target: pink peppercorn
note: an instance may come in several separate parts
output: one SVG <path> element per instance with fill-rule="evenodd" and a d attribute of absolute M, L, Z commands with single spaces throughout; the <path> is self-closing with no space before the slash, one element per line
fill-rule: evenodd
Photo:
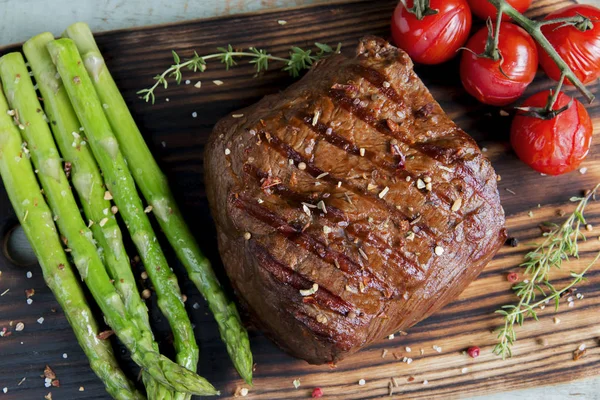
<path fill-rule="evenodd" d="M 475 358 L 479 356 L 480 354 L 480 348 L 477 346 L 472 346 L 471 348 L 470 346 L 467 350 L 468 355 L 472 358 Z"/>
<path fill-rule="evenodd" d="M 519 277 L 517 273 L 515 272 L 511 272 L 509 273 L 508 273 L 506 278 L 510 283 L 514 283 L 517 282 Z"/>
<path fill-rule="evenodd" d="M 323 391 L 322 389 L 317 387 L 317 388 L 314 389 L 312 393 L 312 398 L 321 398 L 323 395 Z"/>

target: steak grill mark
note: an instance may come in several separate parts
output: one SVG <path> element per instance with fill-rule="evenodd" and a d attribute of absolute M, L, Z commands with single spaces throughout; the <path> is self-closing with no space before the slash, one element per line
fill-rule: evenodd
<path fill-rule="evenodd" d="M 347 233 L 359 239 L 363 242 L 378 250 L 381 256 L 387 257 L 386 262 L 390 260 L 398 267 L 399 271 L 407 280 L 411 277 L 418 281 L 422 281 L 425 277 L 423 268 L 415 261 L 405 256 L 403 252 L 394 250 L 381 238 L 373 233 L 371 230 L 361 226 L 357 223 L 350 223 L 346 228 Z M 291 189 L 283 183 L 279 183 L 268 188 L 279 194 L 282 199 L 295 208 L 301 208 L 302 203 L 311 203 L 322 199 L 309 196 L 296 192 Z M 326 213 L 322 217 L 336 224 L 341 221 L 348 222 L 346 214 L 341 210 L 328 204 Z M 249 164 L 244 164 L 244 171 L 250 176 L 256 179 L 259 185 L 261 180 L 268 179 L 269 175 L 265 172 Z M 407 240 L 403 240 L 398 246 L 401 247 Z"/>
<path fill-rule="evenodd" d="M 259 262 L 260 266 L 264 268 L 276 279 L 283 284 L 288 285 L 299 291 L 311 287 L 313 282 L 276 259 L 273 256 L 264 246 L 251 239 L 251 245 Z M 307 298 L 321 306 L 346 317 L 351 311 L 356 315 L 360 314 L 356 307 L 321 286 L 313 295 L 302 298 L 305 303 Z"/>
<path fill-rule="evenodd" d="M 338 134 L 331 128 L 320 122 L 313 125 L 312 118 L 307 115 L 301 115 L 300 118 L 310 129 L 329 143 L 353 155 L 362 157 L 366 159 L 376 167 L 386 171 L 392 175 L 391 181 L 396 178 L 403 179 L 410 177 L 411 180 L 416 182 L 420 177 L 409 171 L 405 168 L 404 156 L 401 156 L 399 161 L 395 164 L 377 158 L 374 152 L 364 149 L 363 157 L 360 155 L 360 150 L 357 145 Z M 451 206 L 452 200 L 444 194 L 433 189 L 425 194 L 421 192 L 424 197 L 430 196 L 433 200 L 438 200 Z"/>
<path fill-rule="evenodd" d="M 323 243 L 307 233 L 303 232 L 302 228 L 298 228 L 291 225 L 281 217 L 265 207 L 258 204 L 255 200 L 240 196 L 232 195 L 230 201 L 235 207 L 244 211 L 249 215 L 256 219 L 277 230 L 278 233 L 294 243 L 298 244 L 328 263 L 344 272 L 349 280 L 358 287 L 362 284 L 366 287 L 370 287 L 384 293 L 385 297 L 389 298 L 397 294 L 397 288 L 392 287 L 389 283 L 383 281 L 376 277 L 372 271 L 366 267 L 362 267 L 344 254 L 331 250 Z"/>
<path fill-rule="evenodd" d="M 324 171 L 320 169 L 310 160 L 302 156 L 287 143 L 283 141 L 276 136 L 268 134 L 262 130 L 258 132 L 258 138 L 269 147 L 275 150 L 288 159 L 292 159 L 297 165 L 302 162 L 306 165 L 305 171 L 315 178 L 322 175 L 322 179 L 334 185 L 340 182 L 355 195 L 372 204 L 377 205 L 381 208 L 387 209 L 390 214 L 402 220 L 410 223 L 412 221 L 411 217 L 405 214 L 394 205 L 389 203 L 375 194 L 363 190 L 346 179 L 334 176 L 330 173 L 323 176 Z M 431 237 L 432 242 L 438 239 L 429 226 L 415 222 L 412 226 L 416 226 L 420 230 L 427 232 Z"/>

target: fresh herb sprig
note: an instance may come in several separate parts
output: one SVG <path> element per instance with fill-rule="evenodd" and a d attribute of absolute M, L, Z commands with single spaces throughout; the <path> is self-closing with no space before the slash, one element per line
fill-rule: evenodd
<path fill-rule="evenodd" d="M 217 59 L 224 64 L 227 70 L 237 64 L 236 58 L 246 57 L 251 59 L 249 63 L 254 64 L 257 74 L 268 69 L 270 61 L 281 62 L 285 64 L 283 70 L 289 72 L 291 76 L 297 77 L 303 69 L 308 69 L 317 61 L 333 53 L 339 53 L 341 49 L 341 42 L 334 49 L 330 45 L 315 42 L 316 52 L 310 49 L 306 50 L 295 46 L 291 48 L 288 54 L 288 58 L 273 56 L 265 50 L 251 47 L 247 51 L 235 50 L 232 45 L 217 48 L 218 52 L 202 56 L 194 52 L 193 57 L 182 61 L 178 53 L 172 51 L 174 63 L 162 73 L 154 77 L 156 82 L 150 87 L 137 92 L 146 102 L 150 101 L 155 102 L 155 90 L 161 85 L 166 89 L 168 85 L 168 78 L 173 78 L 177 84 L 181 83 L 183 76 L 182 70 L 186 68 L 194 72 L 206 70 L 206 60 Z"/>
<path fill-rule="evenodd" d="M 525 260 L 521 266 L 525 268 L 525 274 L 530 278 L 513 286 L 519 301 L 516 305 L 505 305 L 495 312 L 504 317 L 504 325 L 500 328 L 498 336 L 499 342 L 494 348 L 494 353 L 504 358 L 512 356 L 511 347 L 516 340 L 515 324 L 522 326 L 526 318 L 530 316 L 538 321 L 537 308 L 553 301 L 558 311 L 560 296 L 584 280 L 584 276 L 600 257 L 600 252 L 596 257 L 581 273 L 571 272 L 572 281 L 566 286 L 558 290 L 549 282 L 548 277 L 552 268 L 561 268 L 562 262 L 572 257 L 579 258 L 579 240 L 585 240 L 585 235 L 581 232 L 581 227 L 586 225 L 584 214 L 585 208 L 600 187 L 600 184 L 583 197 L 574 197 L 569 200 L 579 202 L 575 210 L 564 223 L 550 232 L 544 234 L 546 240 L 534 250 L 525 255 Z M 538 295 L 544 296 L 541 300 L 535 301 Z"/>

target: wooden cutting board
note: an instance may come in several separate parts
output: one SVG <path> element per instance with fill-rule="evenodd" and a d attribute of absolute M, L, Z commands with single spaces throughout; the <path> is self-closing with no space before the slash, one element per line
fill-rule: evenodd
<path fill-rule="evenodd" d="M 384 339 L 339 364 L 336 368 L 313 366 L 285 355 L 255 330 L 250 335 L 256 362 L 255 385 L 248 397 L 260 399 L 308 398 L 314 387 L 321 387 L 327 398 L 352 399 L 388 397 L 391 377 L 396 379 L 395 395 L 412 399 L 450 399 L 570 381 L 598 374 L 600 359 L 600 265 L 588 275 L 589 280 L 579 288 L 585 296 L 570 309 L 564 301 L 557 316 L 549 307 L 540 313 L 540 322 L 528 321 L 519 332 L 513 358 L 503 361 L 490 351 L 497 340 L 494 330 L 502 320 L 492 313 L 503 304 L 515 302 L 505 275 L 517 269 L 527 248 L 523 244 L 515 248 L 505 246 L 476 281 L 445 309 L 411 329 L 406 336 Z M 185 58 L 195 50 L 203 55 L 229 43 L 237 47 L 256 46 L 281 56 L 292 45 L 309 46 L 316 41 L 333 44 L 341 41 L 350 55 L 358 38 L 367 33 L 389 37 L 389 22 L 396 0 L 343 3 L 220 18 L 98 34 L 97 39 L 109 66 L 147 140 L 168 177 L 192 230 L 226 283 L 216 250 L 215 234 L 204 193 L 203 147 L 216 120 L 286 86 L 293 80 L 275 68 L 258 78 L 244 61 L 228 72 L 213 62 L 204 74 L 185 73 L 191 83 L 159 91 L 155 106 L 140 101 L 135 92 L 152 84 L 152 77 L 170 65 L 172 48 Z M 16 266 L 0 254 L 0 330 L 8 328 L 0 341 L 0 387 L 9 389 L 0 399 L 39 399 L 51 391 L 54 399 L 108 399 L 79 347 L 61 310 L 44 283 L 38 265 Z M 446 112 L 484 148 L 502 178 L 499 186 L 510 235 L 526 243 L 540 238 L 539 224 L 544 221 L 560 221 L 557 210 L 572 211 L 574 205 L 567 200 L 600 182 L 600 147 L 597 141 L 584 165 L 586 173 L 575 172 L 559 177 L 541 176 L 521 163 L 513 154 L 507 141 L 511 118 L 500 115 L 499 109 L 478 104 L 461 89 L 456 59 L 446 65 L 416 69 Z M 169 249 L 167 253 L 180 280 L 201 349 L 199 371 L 229 398 L 242 384 L 232 367 L 208 309 Z M 567 283 L 569 270 L 580 270 L 600 248 L 600 225 L 582 247 L 582 261 L 570 263 L 554 276 L 559 287 Z M 167 354 L 172 354 L 167 326 L 157 310 L 154 297 L 148 302 L 161 346 Z M 0 235 L 5 235 L 17 221 L 4 191 L 0 189 Z M 528 15 L 538 17 L 571 3 L 566 0 L 541 0 L 535 2 Z M 62 387 L 48 389 L 40 376 L 46 363 L 54 369 Z M 114 343 L 127 372 L 135 379 L 138 371 L 117 342 Z M 541 73 L 528 90 L 529 94 L 550 87 L 550 82 Z M 591 204 L 587 214 L 591 224 L 600 223 L 600 204 Z M 598 131 L 600 127 L 600 100 L 588 107 Z M 482 348 L 482 356 L 473 360 L 461 352 L 473 344 Z M 586 357 L 573 362 L 572 353 L 584 342 L 588 349 Z M 26 303 L 25 289 L 35 288 L 32 305 Z M 395 359 L 406 356 L 414 359 L 410 365 Z M 17 321 L 26 324 L 23 331 L 15 331 Z M 302 385 L 296 390 L 292 382 L 298 378 Z M 218 78 L 224 82 L 220 87 L 212 82 Z M 598 83 L 590 88 L 598 96 Z M 200 89 L 193 87 L 198 80 L 203 81 Z M 360 379 L 367 380 L 364 386 L 357 385 Z M 432 346 L 442 347 L 439 354 Z M 554 324 L 555 315 L 562 322 Z M 17 50 L 17 46 L 0 51 Z"/>

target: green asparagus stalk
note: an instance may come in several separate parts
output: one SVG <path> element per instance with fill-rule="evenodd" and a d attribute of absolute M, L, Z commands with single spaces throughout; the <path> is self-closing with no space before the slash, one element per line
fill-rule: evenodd
<path fill-rule="evenodd" d="M 85 130 L 92 151 L 103 173 L 106 184 L 112 195 L 127 226 L 150 278 L 158 295 L 158 304 L 171 326 L 174 336 L 174 343 L 177 353 L 177 362 L 188 369 L 195 370 L 198 362 L 198 349 L 190 321 L 184 307 L 176 277 L 169 267 L 155 235 L 138 194 L 135 184 L 112 130 L 103 112 L 103 106 L 98 98 L 75 45 L 71 39 L 59 39 L 48 44 L 48 49 L 61 77 L 74 109 Z"/>
<path fill-rule="evenodd" d="M 82 56 L 84 63 L 102 103 L 106 104 L 105 111 L 112 128 L 137 184 L 150 205 L 160 225 L 194 283 L 207 301 L 220 329 L 221 337 L 236 368 L 244 380 L 250 384 L 252 380 L 252 356 L 247 333 L 242 324 L 234 303 L 227 298 L 218 281 L 209 261 L 202 253 L 187 226 L 174 200 L 165 177 L 154 159 L 137 126 L 105 63 L 88 26 L 84 23 L 77 23 L 69 26 L 64 35 L 74 40 Z"/>
<path fill-rule="evenodd" d="M 138 328 L 152 340 L 154 352 L 159 352 L 158 345 L 154 340 L 149 321 L 148 311 L 137 290 L 136 283 L 122 239 L 122 233 L 111 210 L 110 193 L 107 194 L 105 186 L 96 162 L 90 149 L 86 144 L 84 134 L 81 130 L 81 125 L 71 105 L 56 69 L 46 48 L 47 43 L 55 39 L 51 33 L 46 32 L 32 38 L 24 44 L 23 49 L 44 100 L 44 110 L 51 123 L 53 134 L 64 160 L 70 164 L 72 181 L 94 236 L 98 243 L 110 276 L 114 280 L 114 285 L 125 305 L 127 311 Z M 150 399 L 165 399 L 167 389 L 161 385 L 154 384 L 147 372 L 143 372 L 144 381 Z"/>
<path fill-rule="evenodd" d="M 153 350 L 151 341 L 133 324 L 103 265 L 94 242 L 92 233 L 87 227 L 80 214 L 64 172 L 60 165 L 61 161 L 36 93 L 21 53 L 10 53 L 0 58 L 0 77 L 9 105 L 13 108 L 19 128 L 28 145 L 24 147 L 23 152 L 31 155 L 34 165 L 39 171 L 38 175 L 65 243 L 71 251 L 75 265 L 114 332 L 130 351 L 133 360 L 152 375 L 156 380 L 177 390 L 200 395 L 213 395 L 219 393 L 207 381 L 194 373 L 173 363 Z"/>
<path fill-rule="evenodd" d="M 99 329 L 85 298 L 84 294 L 62 248 L 49 208 L 45 201 L 37 182 L 32 166 L 22 146 L 23 141 L 9 113 L 8 105 L 0 86 L 0 173 L 10 200 L 27 237 L 39 261 L 46 283 L 52 291 L 64 312 L 82 349 L 88 358 L 92 369 L 105 385 L 107 392 L 116 400 L 140 400 L 144 398 L 127 378 L 119 367 L 111 348 L 109 341 L 98 339 Z"/>

